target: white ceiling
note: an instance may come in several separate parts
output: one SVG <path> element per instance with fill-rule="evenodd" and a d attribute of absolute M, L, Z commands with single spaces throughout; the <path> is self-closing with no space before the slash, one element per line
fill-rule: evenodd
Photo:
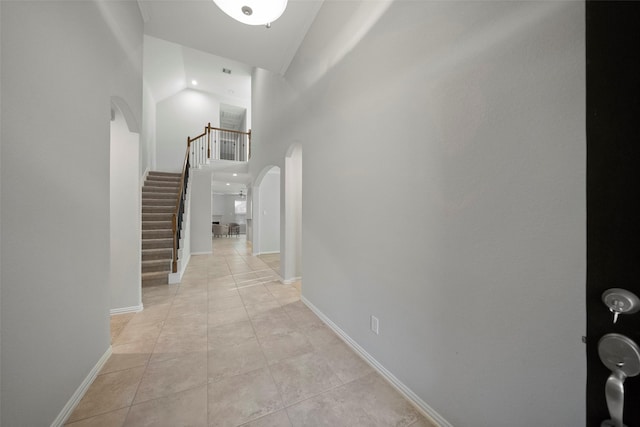
<path fill-rule="evenodd" d="M 251 78 L 252 66 L 163 40 L 145 35 L 144 46 L 144 78 L 151 91 L 156 102 L 159 102 L 186 88 L 191 88 L 219 95 L 230 102 L 246 105 L 250 104 L 251 94 Z M 231 70 L 231 74 L 223 73 L 223 68 Z M 192 80 L 196 81 L 197 85 L 192 84 Z"/>
<path fill-rule="evenodd" d="M 263 26 L 250 26 L 234 20 L 221 11 L 212 0 L 138 0 L 145 22 L 145 34 L 225 58 L 231 59 L 249 65 L 263 68 L 277 73 L 284 74 L 320 8 L 323 0 L 289 0 L 287 8 L 281 17 L 273 23 L 270 29 Z"/>

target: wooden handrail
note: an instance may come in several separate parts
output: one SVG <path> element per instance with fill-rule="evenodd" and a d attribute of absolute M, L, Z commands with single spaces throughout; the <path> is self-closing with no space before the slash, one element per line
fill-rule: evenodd
<path fill-rule="evenodd" d="M 250 130 L 247 132 L 235 130 L 221 128 L 213 127 L 209 124 L 206 128 L 210 130 L 209 131 L 213 130 L 217 130 L 226 132 L 235 133 L 246 135 L 251 135 L 251 130 Z"/>

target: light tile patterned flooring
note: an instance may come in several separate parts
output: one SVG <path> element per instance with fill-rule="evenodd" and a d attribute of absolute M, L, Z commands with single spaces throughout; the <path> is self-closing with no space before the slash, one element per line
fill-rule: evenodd
<path fill-rule="evenodd" d="M 214 256 L 193 256 L 181 284 L 143 288 L 144 312 L 113 316 L 111 321 L 113 354 L 68 420 L 68 426 L 250 426 L 254 427 L 317 426 L 399 426 L 432 427 L 420 414 L 312 313 L 300 300 L 300 283 L 285 286 L 278 281 L 279 255 L 251 256 L 245 238 L 218 238 L 213 240 Z"/>

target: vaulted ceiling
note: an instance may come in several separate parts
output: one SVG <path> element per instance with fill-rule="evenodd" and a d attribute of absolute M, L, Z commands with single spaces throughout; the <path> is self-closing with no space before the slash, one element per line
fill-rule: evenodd
<path fill-rule="evenodd" d="M 138 0 L 145 22 L 145 34 L 151 36 L 249 65 L 266 69 L 277 73 L 284 74 L 313 21 L 323 0 L 290 0 L 284 14 L 268 28 L 264 26 L 249 26 L 236 21 L 228 16 L 218 8 L 212 0 Z"/>
<path fill-rule="evenodd" d="M 157 103 L 187 88 L 204 91 L 224 97 L 225 103 L 221 105 L 221 127 L 229 129 L 237 128 L 244 118 L 244 109 L 239 105 L 250 105 L 251 93 L 251 75 L 253 67 L 259 67 L 281 74 L 285 73 L 319 10 L 323 0 L 290 0 L 284 14 L 268 28 L 261 26 L 250 26 L 237 22 L 219 9 L 212 0 L 137 0 L 145 22 L 144 61 L 145 81 Z M 238 193 L 251 179 L 245 170 L 228 170 L 231 166 L 223 163 L 213 168 L 213 191 L 217 193 Z"/>

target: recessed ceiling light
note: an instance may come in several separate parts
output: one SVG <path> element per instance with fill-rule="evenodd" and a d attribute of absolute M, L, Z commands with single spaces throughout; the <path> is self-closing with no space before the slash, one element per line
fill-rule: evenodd
<path fill-rule="evenodd" d="M 198 83 L 195 79 L 191 81 L 192 85 L 197 86 L 198 84 Z"/>
<path fill-rule="evenodd" d="M 229 184 L 231 183 L 226 183 L 227 186 L 231 185 Z"/>
<path fill-rule="evenodd" d="M 233 173 L 233 176 L 236 177 L 237 175 L 237 173 Z"/>

